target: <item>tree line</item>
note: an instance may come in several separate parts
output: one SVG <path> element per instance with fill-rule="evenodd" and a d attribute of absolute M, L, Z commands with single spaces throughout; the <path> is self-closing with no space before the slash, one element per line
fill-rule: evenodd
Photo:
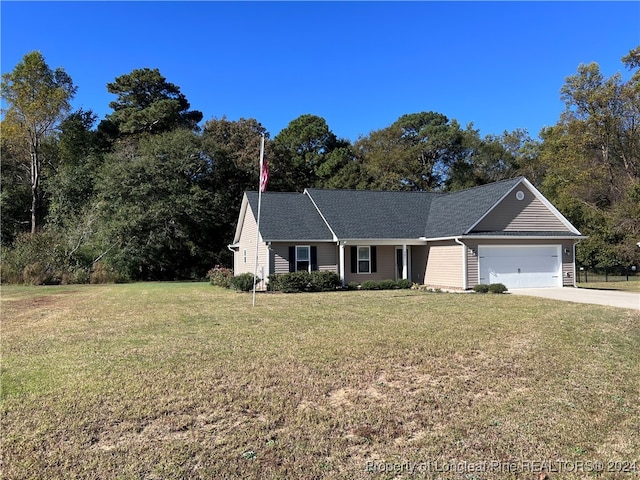
<path fill-rule="evenodd" d="M 404 114 L 388 126 L 352 141 L 335 136 L 323 118 L 308 113 L 293 120 L 273 138 L 257 119 L 211 118 L 203 123 L 203 113 L 192 108 L 185 95 L 156 69 L 142 68 L 120 76 L 106 86 L 116 99 L 109 104 L 111 112 L 100 120 L 92 111 L 70 108 L 77 87 L 64 69 L 51 69 L 40 52 L 28 52 L 12 71 L 2 75 L 1 157 L 2 161 L 1 210 L 2 281 L 40 283 L 146 280 L 201 279 L 213 265 L 230 265 L 232 258 L 227 246 L 232 240 L 243 192 L 257 189 L 259 175 L 257 162 L 261 135 L 265 137 L 265 155 L 270 167 L 269 191 L 303 191 L 306 187 L 433 191 L 453 191 L 524 174 L 588 239 L 578 244 L 577 263 L 590 268 L 640 264 L 640 152 L 640 47 L 634 48 L 621 61 L 633 73 L 627 82 L 619 73 L 606 79 L 597 64 L 579 65 L 576 73 L 566 78 L 560 92 L 566 107 L 555 126 L 543 129 L 536 141 L 524 129 L 484 137 L 470 124 L 465 127 L 438 111 Z"/>

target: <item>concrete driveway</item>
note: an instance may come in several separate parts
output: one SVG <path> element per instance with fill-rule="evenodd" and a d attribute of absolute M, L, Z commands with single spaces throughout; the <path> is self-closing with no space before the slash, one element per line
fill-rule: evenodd
<path fill-rule="evenodd" d="M 573 302 L 604 305 L 636 310 L 640 311 L 640 294 L 631 292 L 627 292 L 566 287 L 562 288 L 526 288 L 509 290 L 509 294 L 520 295 L 525 295 Z"/>

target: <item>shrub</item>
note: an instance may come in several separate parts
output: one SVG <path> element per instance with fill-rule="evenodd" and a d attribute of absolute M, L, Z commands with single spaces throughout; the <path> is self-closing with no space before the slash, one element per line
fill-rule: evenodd
<path fill-rule="evenodd" d="M 359 288 L 359 284 L 357 282 L 353 281 L 352 282 L 348 282 L 350 283 L 346 287 L 350 290 L 356 290 Z"/>
<path fill-rule="evenodd" d="M 23 233 L 17 236 L 12 246 L 3 247 L 2 251 L 1 272 L 1 282 L 6 283 L 25 283 L 35 285 L 69 283 L 87 283 L 89 279 L 89 273 L 92 255 L 77 249 L 77 241 L 71 242 L 66 232 L 49 229 L 41 231 L 35 234 Z"/>
<path fill-rule="evenodd" d="M 340 278 L 338 274 L 334 272 L 330 271 L 312 271 L 311 274 L 310 282 L 313 289 L 319 291 L 332 291 L 337 289 L 341 284 Z"/>
<path fill-rule="evenodd" d="M 219 264 L 214 267 L 207 272 L 207 277 L 212 285 L 227 288 L 231 288 L 231 281 L 234 275 L 232 270 L 228 268 L 222 267 Z"/>
<path fill-rule="evenodd" d="M 235 276 L 230 279 L 231 288 L 232 288 L 238 291 L 247 292 L 252 291 L 254 286 L 254 280 L 256 277 L 251 273 L 245 273 Z"/>
<path fill-rule="evenodd" d="M 35 262 L 29 264 L 24 267 L 22 276 L 24 283 L 32 285 L 40 285 L 53 283 L 52 280 L 53 276 L 51 272 L 47 272 L 44 266 L 39 262 Z"/>
<path fill-rule="evenodd" d="M 407 289 L 414 288 L 414 285 L 412 281 L 407 279 L 403 279 L 396 281 L 390 279 L 380 280 L 381 281 L 367 280 L 362 282 L 359 289 L 366 290 L 378 290 L 401 289 Z M 354 289 L 358 288 L 354 281 L 349 284 L 349 289 Z"/>
<path fill-rule="evenodd" d="M 0 262 L 0 283 L 3 284 L 13 283 L 16 284 L 22 283 L 23 279 L 22 272 L 19 271 L 12 265 L 3 258 Z"/>
<path fill-rule="evenodd" d="M 68 273 L 64 273 L 62 277 L 62 284 L 83 284 L 90 283 L 90 273 L 86 268 L 80 267 L 69 269 Z"/>
<path fill-rule="evenodd" d="M 397 289 L 397 283 L 393 280 L 389 279 L 385 279 L 378 282 L 378 289 L 383 290 Z"/>
<path fill-rule="evenodd" d="M 497 294 L 501 294 L 507 291 L 507 288 L 504 284 L 500 283 L 489 284 L 488 291 L 491 293 Z"/>
<path fill-rule="evenodd" d="M 362 282 L 360 288 L 363 290 L 375 290 L 379 289 L 378 283 L 375 281 L 371 280 L 367 280 Z"/>
<path fill-rule="evenodd" d="M 90 275 L 90 284 L 97 284 L 116 283 L 119 279 L 118 274 L 113 271 L 109 266 L 98 260 L 93 266 L 92 271 Z"/>
<path fill-rule="evenodd" d="M 61 283 L 63 273 L 69 268 L 69 258 L 65 250 L 65 241 L 60 233 L 48 230 L 39 232 L 35 234 L 23 233 L 17 236 L 12 247 L 3 249 L 2 255 L 3 259 L 3 281 L 12 280 L 34 285 L 51 284 Z"/>
<path fill-rule="evenodd" d="M 302 271 L 294 272 L 279 274 L 269 275 L 269 289 L 275 291 L 280 291 L 286 293 L 296 293 L 308 290 L 310 288 L 311 278 L 310 272 Z"/>
<path fill-rule="evenodd" d="M 281 291 L 280 288 L 280 278 L 282 274 L 273 274 L 268 276 L 267 290 L 270 291 Z"/>
<path fill-rule="evenodd" d="M 286 293 L 293 293 L 309 291 L 332 291 L 341 285 L 339 276 L 335 272 L 327 271 L 314 271 L 310 272 L 302 271 L 288 273 L 269 275 L 269 289 L 273 291 L 280 291 Z"/>
<path fill-rule="evenodd" d="M 500 283 L 488 284 L 490 285 L 483 284 L 479 284 L 473 287 L 473 290 L 478 293 L 492 293 L 499 294 L 503 293 L 507 291 L 507 287 Z"/>

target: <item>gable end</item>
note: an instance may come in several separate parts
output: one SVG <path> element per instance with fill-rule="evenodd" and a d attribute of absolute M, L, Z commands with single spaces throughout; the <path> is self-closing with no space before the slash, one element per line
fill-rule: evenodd
<path fill-rule="evenodd" d="M 580 235 L 580 233 L 529 182 L 524 179 L 517 184 L 481 219 L 470 229 L 467 233 L 490 232 L 569 232 Z"/>

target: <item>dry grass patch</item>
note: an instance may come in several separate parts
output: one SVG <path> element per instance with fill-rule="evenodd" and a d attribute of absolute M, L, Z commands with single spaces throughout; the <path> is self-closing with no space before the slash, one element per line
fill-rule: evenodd
<path fill-rule="evenodd" d="M 259 296 L 257 308 L 251 308 L 251 296 L 193 283 L 26 288 L 2 287 L 2 466 L 4 478 L 398 478 L 399 472 L 382 472 L 370 465 L 434 462 L 514 462 L 547 459 L 639 461 L 640 453 L 640 315 L 633 311 L 506 295 L 427 294 L 413 291 L 350 292 Z M 533 473 L 455 471 L 446 478 L 489 479 L 534 478 Z M 583 472 L 562 472 L 562 479 L 598 478 Z M 628 474 L 608 473 L 600 478 L 633 478 Z M 435 478 L 424 470 L 411 478 Z"/>

